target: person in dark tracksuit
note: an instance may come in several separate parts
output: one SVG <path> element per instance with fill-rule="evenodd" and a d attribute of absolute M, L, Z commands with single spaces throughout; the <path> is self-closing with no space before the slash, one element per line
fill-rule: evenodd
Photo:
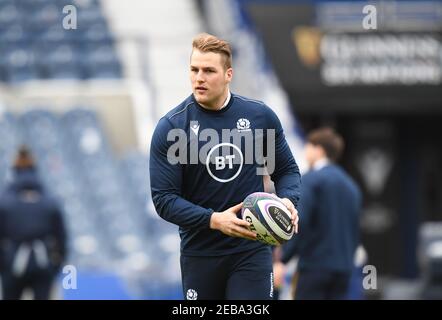
<path fill-rule="evenodd" d="M 227 42 L 207 34 L 201 34 L 194 39 L 190 63 L 190 76 L 193 93 L 179 105 L 160 119 L 152 138 L 149 163 L 152 199 L 158 213 L 162 218 L 179 226 L 181 241 L 181 270 L 184 297 L 189 300 L 204 299 L 273 299 L 272 248 L 256 240 L 256 234 L 247 228 L 251 225 L 238 216 L 243 200 L 251 193 L 264 191 L 263 173 L 259 169 L 265 165 L 275 185 L 276 193 L 291 212 L 294 225 L 297 230 L 297 212 L 295 207 L 299 199 L 300 175 L 298 167 L 285 139 L 281 124 L 275 113 L 262 102 L 246 98 L 230 92 L 229 85 L 232 78 L 231 49 Z M 255 147 L 248 149 L 254 143 L 262 142 L 262 154 Z M 244 138 L 235 141 L 241 134 Z"/>
<path fill-rule="evenodd" d="M 55 277 L 58 273 L 66 254 L 66 232 L 61 212 L 57 204 L 45 191 L 38 178 L 32 155 L 27 148 L 23 147 L 19 151 L 14 166 L 14 180 L 0 196 L 0 274 L 2 281 L 2 289 L 3 299 L 11 300 L 20 299 L 24 290 L 28 288 L 32 290 L 34 299 L 45 300 L 49 299 L 51 287 Z"/>
<path fill-rule="evenodd" d="M 294 299 L 345 299 L 354 265 L 354 257 L 356 249 L 359 244 L 359 219 L 362 202 L 361 192 L 351 177 L 339 166 L 335 162 L 342 152 L 344 144 L 342 138 L 332 128 L 320 128 L 310 133 L 306 147 L 306 156 L 310 169 L 302 178 L 301 199 L 298 205 L 300 218 L 299 235 L 283 245 L 281 263 L 286 263 L 296 254 L 299 258 L 296 277 L 297 282 L 294 294 Z M 284 270 L 275 266 L 275 270 Z"/>

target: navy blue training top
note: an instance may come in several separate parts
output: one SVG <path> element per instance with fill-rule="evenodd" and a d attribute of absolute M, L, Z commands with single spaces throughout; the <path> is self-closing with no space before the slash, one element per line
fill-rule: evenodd
<path fill-rule="evenodd" d="M 263 168 L 263 156 L 267 156 L 267 166 L 278 196 L 288 198 L 297 206 L 300 193 L 300 175 L 298 167 L 286 141 L 280 121 L 274 112 L 262 102 L 245 98 L 232 93 L 229 103 L 220 110 L 214 111 L 205 109 L 197 103 L 193 94 L 159 120 L 152 138 L 149 161 L 152 199 L 158 214 L 164 219 L 179 226 L 181 241 L 181 254 L 191 256 L 220 256 L 250 250 L 264 246 L 261 242 L 228 236 L 217 230 L 210 229 L 210 217 L 213 212 L 221 212 L 241 202 L 251 193 L 264 191 L 263 176 L 256 171 Z M 237 139 L 238 134 L 243 138 Z"/>

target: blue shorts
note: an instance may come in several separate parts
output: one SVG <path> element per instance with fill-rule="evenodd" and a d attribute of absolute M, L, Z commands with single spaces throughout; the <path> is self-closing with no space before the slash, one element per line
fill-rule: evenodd
<path fill-rule="evenodd" d="M 230 255 L 209 257 L 205 256 L 201 257 L 197 256 L 181 256 L 181 269 L 184 299 L 190 300 L 273 300 L 273 277 L 272 254 L 270 246 Z"/>

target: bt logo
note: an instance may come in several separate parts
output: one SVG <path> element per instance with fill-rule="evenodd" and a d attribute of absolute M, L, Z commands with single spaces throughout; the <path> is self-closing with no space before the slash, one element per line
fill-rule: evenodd
<path fill-rule="evenodd" d="M 223 156 L 216 156 L 215 159 L 216 170 L 223 170 L 226 166 L 226 162 L 228 162 L 228 165 L 229 169 L 233 169 L 233 160 L 235 157 L 235 155 L 226 155 L 225 157 Z"/>
<path fill-rule="evenodd" d="M 206 167 L 209 174 L 212 178 L 220 182 L 225 183 L 234 180 L 240 173 L 242 169 L 243 163 L 243 156 L 242 152 L 236 145 L 229 143 L 221 143 L 212 147 L 207 156 L 206 161 Z M 223 147 L 227 149 L 233 149 L 233 154 L 229 154 L 225 155 L 217 156 L 214 155 L 215 151 L 219 151 L 219 149 Z M 230 177 L 223 176 L 221 177 L 216 171 L 220 171 L 227 168 L 234 172 L 228 176 Z M 213 172 L 211 166 L 211 162 L 215 164 L 214 168 L 215 172 Z M 235 165 L 238 165 L 238 167 L 235 171 Z M 213 159 L 213 161 L 210 160 Z"/>

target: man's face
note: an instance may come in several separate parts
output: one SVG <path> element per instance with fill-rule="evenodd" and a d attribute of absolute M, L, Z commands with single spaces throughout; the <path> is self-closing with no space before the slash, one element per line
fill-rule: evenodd
<path fill-rule="evenodd" d="M 210 52 L 204 52 L 194 49 L 191 56 L 190 67 L 190 76 L 193 93 L 197 102 L 205 106 L 215 108 L 221 106 L 223 102 L 223 97 L 227 90 L 228 85 L 231 81 L 233 73 L 232 68 L 225 70 L 224 65 L 224 60 L 221 54 Z"/>

